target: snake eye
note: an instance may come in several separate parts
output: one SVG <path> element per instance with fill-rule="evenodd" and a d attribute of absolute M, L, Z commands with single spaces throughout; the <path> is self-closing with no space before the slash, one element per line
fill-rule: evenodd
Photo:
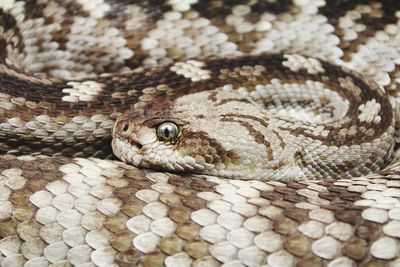
<path fill-rule="evenodd" d="M 125 122 L 124 123 L 122 129 L 124 132 L 127 132 L 129 128 L 129 123 Z"/>
<path fill-rule="evenodd" d="M 156 131 L 157 133 L 157 135 L 160 140 L 167 141 L 175 140 L 178 136 L 179 132 L 179 129 L 177 125 L 171 122 L 164 122 L 158 126 Z"/>

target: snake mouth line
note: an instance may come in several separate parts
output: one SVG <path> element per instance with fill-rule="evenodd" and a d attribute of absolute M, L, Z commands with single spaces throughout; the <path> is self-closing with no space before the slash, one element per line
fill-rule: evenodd
<path fill-rule="evenodd" d="M 143 145 L 135 141 L 129 141 L 130 145 L 139 148 L 137 149 L 142 149 Z"/>
<path fill-rule="evenodd" d="M 131 148 L 134 147 L 140 150 L 141 148 L 142 150 L 143 145 L 136 141 L 131 138 L 124 136 L 120 134 L 116 134 L 114 138 L 121 142 L 122 142 L 126 145 L 129 145 Z"/>
<path fill-rule="evenodd" d="M 123 161 L 127 163 L 129 163 L 135 166 L 140 166 L 142 165 L 142 161 L 143 159 L 140 150 L 141 149 L 143 145 L 140 144 L 136 142 L 130 140 L 126 140 L 120 137 L 116 136 L 113 140 L 112 142 L 112 146 L 114 154 Z"/>

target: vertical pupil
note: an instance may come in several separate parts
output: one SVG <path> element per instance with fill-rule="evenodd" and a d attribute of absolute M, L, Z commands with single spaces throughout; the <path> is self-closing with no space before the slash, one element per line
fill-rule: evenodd
<path fill-rule="evenodd" d="M 164 131 L 164 133 L 165 137 L 169 138 L 170 136 L 170 132 L 167 126 Z"/>

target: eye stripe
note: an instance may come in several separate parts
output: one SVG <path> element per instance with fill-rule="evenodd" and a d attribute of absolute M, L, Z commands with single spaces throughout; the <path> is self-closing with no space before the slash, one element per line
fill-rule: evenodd
<path fill-rule="evenodd" d="M 266 150 L 268 154 L 268 160 L 272 160 L 274 159 L 272 151 L 270 144 L 265 138 L 264 134 L 259 131 L 253 127 L 251 123 L 243 121 L 238 119 L 230 118 L 222 118 L 221 121 L 231 122 L 235 122 L 238 123 L 247 129 L 249 133 L 257 143 L 262 144 L 266 147 Z"/>

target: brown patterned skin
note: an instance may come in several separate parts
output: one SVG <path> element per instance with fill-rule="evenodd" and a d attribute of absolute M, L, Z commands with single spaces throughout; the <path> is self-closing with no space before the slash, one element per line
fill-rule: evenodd
<path fill-rule="evenodd" d="M 150 103 L 143 111 L 133 110 L 123 113 L 115 124 L 112 143 L 114 154 L 125 162 L 141 167 L 173 171 L 212 175 L 233 179 L 285 180 L 347 178 L 364 175 L 381 169 L 391 157 L 394 144 L 394 114 L 388 95 L 368 78 L 316 59 L 293 55 L 260 55 L 256 57 L 244 57 L 203 62 L 197 61 L 180 62 L 167 68 L 192 80 L 186 87 L 186 95 L 178 91 L 167 100 L 159 99 Z M 159 135 L 158 130 L 166 122 L 177 126 L 177 136 L 166 140 Z M 232 67 L 218 70 L 213 66 L 222 66 L 221 62 Z M 205 88 L 214 90 L 202 92 Z"/>
<path fill-rule="evenodd" d="M 243 263 L 248 266 L 257 266 L 265 264 L 269 266 L 324 266 L 328 264 L 372 266 L 394 266 L 398 263 L 399 243 L 399 195 L 398 164 L 394 164 L 377 174 L 353 179 L 279 182 L 242 181 L 209 177 L 182 176 L 140 170 L 120 162 L 95 159 L 76 159 L 21 156 L 2 156 L 0 160 L 2 177 L 1 194 L 0 248 L 2 266 L 20 266 L 34 264 L 38 266 L 72 266 L 91 263 L 97 266 L 156 266 L 176 266 L 180 264 L 184 266 L 218 266 L 224 263 L 238 264 Z"/>
<path fill-rule="evenodd" d="M 400 265 L 400 203 L 398 153 L 396 149 L 391 163 L 382 170 L 360 177 L 296 181 L 233 180 L 215 177 L 142 170 L 115 160 L 99 160 L 110 155 L 111 131 L 118 116 L 124 111 L 151 112 L 147 106 L 159 99 L 173 101 L 194 91 L 206 91 L 226 85 L 223 78 L 251 89 L 257 85 L 251 76 L 260 72 L 259 63 L 269 70 L 264 77 L 266 83 L 275 78 L 293 83 L 311 78 L 308 74 L 293 76 L 282 70 L 282 56 L 298 54 L 315 57 L 331 66 L 343 66 L 361 73 L 371 79 L 393 97 L 390 111 L 381 115 L 386 126 L 375 129 L 383 132 L 398 114 L 397 101 L 399 86 L 399 18 L 400 2 L 389 0 L 308 1 L 304 0 L 284 1 L 207 1 L 114 1 L 110 0 L 32 1 L 1 0 L 0 8 L 0 149 L 5 155 L 0 156 L 0 266 L 173 266 L 392 266 Z M 198 69 L 198 61 L 205 61 L 210 72 L 184 72 L 177 62 L 196 59 L 191 65 Z M 298 100 L 298 107 L 306 107 L 311 102 Z M 336 108 L 330 107 L 323 114 L 330 114 Z M 245 56 L 240 59 L 227 59 L 231 56 Z M 210 73 L 223 79 L 209 78 Z M 342 83 L 349 85 L 349 80 L 344 77 Z M 319 101 L 326 107 L 326 98 Z M 42 153 L 53 157 L 37 156 Z"/>

